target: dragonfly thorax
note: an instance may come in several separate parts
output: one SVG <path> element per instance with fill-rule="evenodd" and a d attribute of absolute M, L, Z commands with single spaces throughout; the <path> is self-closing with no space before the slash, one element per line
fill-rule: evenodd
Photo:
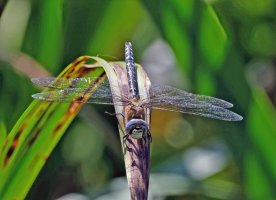
<path fill-rule="evenodd" d="M 143 107 L 135 105 L 136 104 L 132 104 L 128 106 L 126 106 L 125 111 L 127 113 L 126 116 L 126 120 L 129 121 L 133 119 L 144 119 L 145 117 L 145 111 Z"/>
<path fill-rule="evenodd" d="M 139 139 L 143 138 L 143 137 L 146 133 L 147 135 L 148 129 L 147 125 L 145 121 L 141 119 L 131 119 L 131 120 L 127 122 L 126 127 L 126 131 L 127 135 L 129 135 L 134 139 Z"/>

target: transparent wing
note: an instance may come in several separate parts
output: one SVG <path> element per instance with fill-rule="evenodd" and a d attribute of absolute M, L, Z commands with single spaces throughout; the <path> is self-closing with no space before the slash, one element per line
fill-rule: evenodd
<path fill-rule="evenodd" d="M 241 116 L 231 111 L 226 109 L 227 108 L 233 107 L 233 104 L 220 99 L 215 98 L 202 95 L 197 95 L 186 92 L 185 91 L 168 86 L 163 86 L 157 85 L 151 87 L 151 91 L 150 106 L 155 109 L 167 110 L 172 111 L 191 114 L 212 118 L 229 121 L 237 121 L 242 119 Z"/>
<path fill-rule="evenodd" d="M 68 89 L 63 89 L 55 90 L 39 93 L 32 95 L 33 98 L 45 101 L 52 102 L 84 102 L 84 99 L 83 99 L 85 92 L 83 89 L 75 88 L 66 88 Z M 92 94 L 86 102 L 86 103 L 105 104 L 112 105 L 113 103 L 112 97 L 111 93 L 105 90 L 100 90 L 98 89 Z"/>
<path fill-rule="evenodd" d="M 39 86 L 41 87 L 55 89 L 77 88 L 86 88 L 88 87 L 95 82 L 97 82 L 98 77 L 90 77 L 72 78 L 64 78 L 48 77 L 44 77 L 42 78 L 32 78 L 31 80 L 34 84 Z M 101 83 L 102 88 L 103 87 L 109 87 L 109 83 L 107 79 Z"/>
<path fill-rule="evenodd" d="M 98 77 L 93 77 L 71 78 L 62 78 L 48 77 L 43 78 L 32 78 L 32 82 L 38 86 L 53 89 L 55 89 L 50 91 L 39 93 L 32 95 L 33 98 L 51 102 L 84 102 L 83 98 L 86 91 L 85 90 L 90 87 L 93 83 L 97 82 Z M 105 80 L 90 97 L 86 102 L 86 103 L 109 104 L 113 104 L 112 97 L 108 80 Z"/>
<path fill-rule="evenodd" d="M 226 109 L 233 107 L 233 104 L 223 100 L 202 95 L 197 95 L 186 92 L 185 91 L 168 86 L 163 86 L 157 85 L 151 87 L 151 95 L 150 100 L 141 98 L 145 106 L 148 106 L 157 109 L 166 110 L 185 113 L 203 116 L 218 119 L 230 121 L 237 121 L 242 119 L 241 116 Z M 41 78 L 31 79 L 37 85 L 54 89 L 54 90 L 36 94 L 33 95 L 33 98 L 53 102 L 83 102 L 83 98 L 85 93 L 85 89 L 95 82 L 97 78 L 90 77 L 74 78 L 67 79 L 65 78 L 57 78 Z M 113 105 L 112 97 L 108 80 L 105 80 L 90 97 L 87 102 L 88 103 L 106 104 Z M 116 101 L 123 105 L 130 103 L 130 101 L 125 98 L 127 100 L 122 100 L 119 95 L 113 94 Z"/>
<path fill-rule="evenodd" d="M 59 79 L 53 78 L 37 78 L 32 80 L 36 85 L 53 89 L 53 90 L 48 91 L 32 95 L 33 98 L 45 101 L 52 102 L 84 102 L 84 98 L 86 90 L 90 86 L 95 82 L 97 78 L 86 77 L 82 78 L 72 78 L 68 79 L 64 78 Z M 89 98 L 85 103 L 104 104 L 113 105 L 113 99 L 108 80 L 106 80 L 95 90 L 97 91 L 93 92 Z M 115 94 L 114 93 L 114 97 L 118 105 L 125 105 L 130 103 L 127 97 L 122 99 L 119 95 Z"/>

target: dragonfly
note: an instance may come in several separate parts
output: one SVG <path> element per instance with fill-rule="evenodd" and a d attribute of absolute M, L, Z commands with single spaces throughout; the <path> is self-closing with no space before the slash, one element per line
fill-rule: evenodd
<path fill-rule="evenodd" d="M 114 105 L 115 102 L 128 107 L 126 114 L 125 136 L 123 138 L 124 144 L 129 137 L 146 140 L 146 138 L 151 138 L 149 127 L 145 120 L 145 108 L 164 110 L 183 113 L 190 114 L 227 121 L 238 121 L 243 119 L 241 116 L 227 109 L 233 107 L 233 104 L 221 99 L 203 95 L 194 94 L 166 85 L 152 85 L 150 88 L 150 97 L 145 97 L 139 94 L 136 69 L 134 62 L 132 46 L 130 42 L 125 42 L 125 58 L 127 75 L 128 81 L 129 95 L 123 97 L 118 94 L 112 94 L 108 80 L 104 81 L 90 97 L 85 103 L 103 104 L 110 105 Z M 57 79 L 53 77 L 47 77 L 45 78 L 36 78 L 32 79 L 33 83 L 39 86 L 53 89 L 48 91 L 32 95 L 33 98 L 51 102 L 83 102 L 82 98 L 83 96 L 84 88 L 88 88 L 97 78 L 90 77 L 72 78 L 61 78 Z M 116 101 L 112 102 L 114 98 Z"/>

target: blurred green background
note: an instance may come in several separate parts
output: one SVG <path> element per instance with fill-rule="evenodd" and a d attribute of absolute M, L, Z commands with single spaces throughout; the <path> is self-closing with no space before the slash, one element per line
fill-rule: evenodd
<path fill-rule="evenodd" d="M 30 83 L 30 77 L 55 76 L 74 59 L 82 55 L 98 55 L 111 59 L 124 60 L 124 41 L 132 41 L 136 62 L 141 63 L 153 83 L 172 85 L 191 92 L 214 96 L 235 103 L 233 110 L 243 116 L 244 120 L 240 122 L 226 122 L 162 111 L 153 111 L 152 120 L 151 171 L 149 199 L 163 200 L 180 199 L 191 200 L 227 199 L 272 200 L 276 199 L 276 118 L 275 112 L 276 94 L 276 69 L 275 65 L 276 45 L 276 2 L 272 0 L 201 0 L 150 0 L 101 0 L 1 0 L 0 8 L 0 144 L 4 141 L 6 130 L 10 130 L 16 121 L 31 102 L 31 95 L 39 90 Z M 103 111 L 114 112 L 113 107 L 86 105 L 71 125 L 51 156 L 33 186 L 27 199 L 130 199 L 126 182 L 123 158 L 118 136 L 115 116 L 105 115 Z"/>

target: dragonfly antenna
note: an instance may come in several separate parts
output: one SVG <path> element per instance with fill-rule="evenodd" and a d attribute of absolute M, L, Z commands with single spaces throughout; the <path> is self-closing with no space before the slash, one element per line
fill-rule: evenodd
<path fill-rule="evenodd" d="M 131 42 L 126 42 L 125 45 L 125 58 L 127 74 L 128 81 L 130 92 L 131 93 L 133 98 L 139 99 L 139 94 L 137 80 L 137 74 L 134 62 L 133 53 L 132 45 Z"/>

